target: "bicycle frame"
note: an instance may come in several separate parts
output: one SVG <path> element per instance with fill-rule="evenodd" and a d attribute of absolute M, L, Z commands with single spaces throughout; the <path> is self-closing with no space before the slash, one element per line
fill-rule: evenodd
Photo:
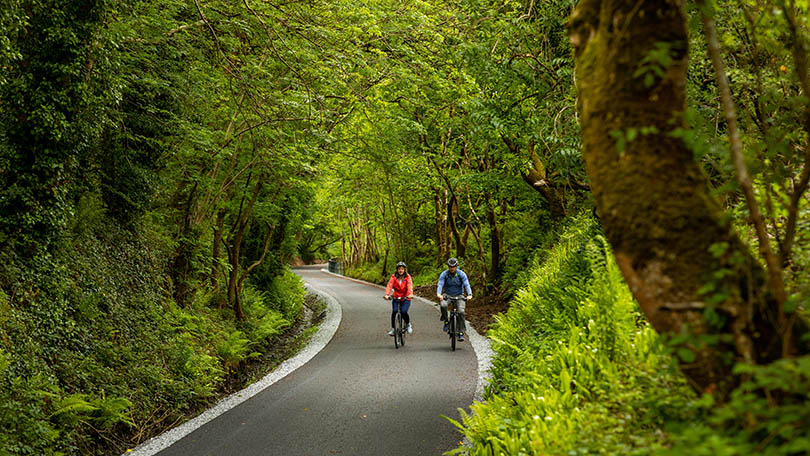
<path fill-rule="evenodd" d="M 458 300 L 462 300 L 466 301 L 466 296 L 453 296 L 443 295 L 443 299 L 448 303 L 448 332 L 451 342 L 451 350 L 455 352 L 458 330 L 457 328 L 459 315 L 456 304 Z"/>
<path fill-rule="evenodd" d="M 397 305 L 397 309 L 395 318 L 394 337 L 394 342 L 397 349 L 401 346 L 405 346 L 405 336 L 407 329 L 404 324 L 404 321 L 402 315 L 402 303 L 408 299 L 406 298 L 393 298 L 392 296 L 391 301 Z"/>

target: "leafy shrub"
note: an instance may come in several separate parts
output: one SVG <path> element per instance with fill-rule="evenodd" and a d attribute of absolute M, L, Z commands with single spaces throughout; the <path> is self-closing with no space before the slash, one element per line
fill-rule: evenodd
<path fill-rule="evenodd" d="M 247 326 L 251 340 L 257 343 L 264 342 L 279 334 L 290 325 L 300 312 L 305 294 L 298 277 L 290 271 L 284 271 L 289 273 L 293 276 L 283 279 L 279 276 L 279 282 L 283 283 L 280 288 L 275 286 L 277 281 L 273 281 L 273 289 L 266 292 L 260 291 L 249 286 L 244 289 L 243 306 L 248 317 Z M 283 311 L 288 311 L 292 319 L 285 318 Z M 286 302 L 287 299 L 296 300 L 300 298 L 300 302 Z"/>
<path fill-rule="evenodd" d="M 382 268 L 382 259 L 375 263 L 367 263 L 345 268 L 344 275 L 373 283 L 380 284 L 384 284 L 390 276 L 390 274 L 387 270 L 384 274 Z M 393 272 L 393 266 L 397 263 L 389 258 L 389 267 Z"/>
<path fill-rule="evenodd" d="M 504 240 L 504 244 L 512 246 L 504 262 L 501 283 L 504 292 L 509 296 L 513 296 L 521 289 L 525 287 L 532 278 L 532 271 L 543 262 L 552 246 L 558 239 L 561 230 L 552 229 L 545 217 L 539 217 L 532 212 L 522 212 L 517 214 L 520 218 L 509 220 L 504 232 L 508 234 L 509 238 Z M 571 220 L 566 220 L 562 223 L 571 223 Z"/>
<path fill-rule="evenodd" d="M 261 341 L 265 341 L 274 337 L 282 333 L 284 329 L 290 326 L 290 321 L 284 318 L 284 316 L 280 313 L 269 309 L 268 312 L 256 322 L 256 326 L 253 332 L 255 340 Z"/>
<path fill-rule="evenodd" d="M 716 456 L 748 454 L 785 455 L 810 454 L 810 406 L 810 355 L 797 358 L 780 360 L 766 366 L 736 365 L 736 373 L 745 375 L 750 378 L 733 392 L 728 402 L 718 406 L 711 395 L 707 394 L 692 403 L 699 413 L 700 421 L 691 423 L 675 423 L 672 427 L 674 446 L 663 454 L 673 455 L 686 454 L 698 456 Z"/>
<path fill-rule="evenodd" d="M 439 276 L 446 268 L 445 266 L 434 266 L 430 265 L 422 268 L 417 272 L 412 275 L 414 287 L 429 285 L 433 285 L 437 283 Z"/>
<path fill-rule="evenodd" d="M 249 357 L 257 355 L 252 350 L 252 341 L 244 336 L 242 331 L 236 330 L 226 335 L 215 347 L 217 355 L 222 361 L 224 367 L 229 373 L 235 370 L 239 364 L 241 362 Z"/>
<path fill-rule="evenodd" d="M 285 268 L 282 273 L 274 278 L 267 292 L 270 303 L 269 308 L 280 312 L 286 320 L 291 322 L 295 320 L 300 313 L 302 308 L 306 293 L 300 278 L 288 268 Z"/>
<path fill-rule="evenodd" d="M 81 196 L 76 207 L 76 213 L 70 220 L 71 227 L 70 229 L 73 234 L 77 236 L 81 236 L 87 234 L 92 227 L 97 226 L 101 223 L 105 214 L 105 208 L 101 200 L 101 196 L 96 193 L 86 193 Z"/>
<path fill-rule="evenodd" d="M 373 283 L 382 284 L 386 284 L 394 270 L 395 263 L 389 260 L 388 271 L 383 275 L 381 275 L 382 267 L 382 261 L 375 263 L 366 263 L 352 267 L 345 271 L 345 275 L 351 277 Z M 443 265 L 437 266 L 431 262 L 413 262 L 409 264 L 408 271 L 412 276 L 414 287 L 428 285 L 436 283 L 441 272 L 447 268 Z"/>
<path fill-rule="evenodd" d="M 29 378 L 17 377 L 10 378 L 2 375 L 4 370 L 0 368 L 0 417 L 0 454 L 26 454 L 49 455 L 58 454 L 61 446 L 59 441 L 60 431 L 50 420 L 47 414 L 46 391 L 53 385 L 41 376 L 36 375 Z"/>

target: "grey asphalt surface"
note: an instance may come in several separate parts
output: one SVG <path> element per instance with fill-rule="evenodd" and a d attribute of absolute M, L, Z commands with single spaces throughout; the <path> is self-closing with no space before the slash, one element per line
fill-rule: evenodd
<path fill-rule="evenodd" d="M 295 270 L 306 282 L 336 298 L 342 307 L 342 321 L 331 342 L 308 363 L 255 396 L 207 423 L 159 453 L 163 456 L 180 455 L 437 455 L 458 446 L 462 436 L 441 414 L 459 420 L 458 409 L 472 405 L 478 373 L 475 354 L 468 342 L 458 344 L 456 352 L 451 352 L 448 337 L 442 332 L 437 310 L 427 304 L 414 301 L 409 312 L 415 333 L 406 336 L 406 346 L 397 350 L 387 332 L 390 328 L 390 303 L 382 299 L 383 290 L 320 272 L 320 267 L 310 267 Z"/>

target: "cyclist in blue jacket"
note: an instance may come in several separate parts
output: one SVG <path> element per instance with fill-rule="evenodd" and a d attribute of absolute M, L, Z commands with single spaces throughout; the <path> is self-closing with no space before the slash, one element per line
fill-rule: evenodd
<path fill-rule="evenodd" d="M 443 331 L 448 332 L 448 301 L 452 300 L 460 316 L 458 340 L 463 341 L 463 334 L 466 329 L 465 320 L 465 300 L 459 297 L 466 295 L 466 300 L 472 299 L 472 292 L 468 278 L 464 272 L 458 268 L 458 262 L 456 258 L 450 258 L 447 263 L 449 268 L 442 272 L 439 278 L 437 288 L 437 296 L 441 301 L 441 319 L 444 323 Z M 443 293 L 449 297 L 446 301 L 443 297 Z"/>

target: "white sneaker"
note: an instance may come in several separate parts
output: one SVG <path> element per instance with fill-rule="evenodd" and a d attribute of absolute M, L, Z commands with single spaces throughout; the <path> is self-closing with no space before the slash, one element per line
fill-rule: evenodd
<path fill-rule="evenodd" d="M 411 324 L 409 322 L 407 329 L 407 331 L 410 335 L 413 331 Z"/>
<path fill-rule="evenodd" d="M 393 327 L 388 333 L 389 336 L 394 336 L 395 334 L 395 330 Z"/>

